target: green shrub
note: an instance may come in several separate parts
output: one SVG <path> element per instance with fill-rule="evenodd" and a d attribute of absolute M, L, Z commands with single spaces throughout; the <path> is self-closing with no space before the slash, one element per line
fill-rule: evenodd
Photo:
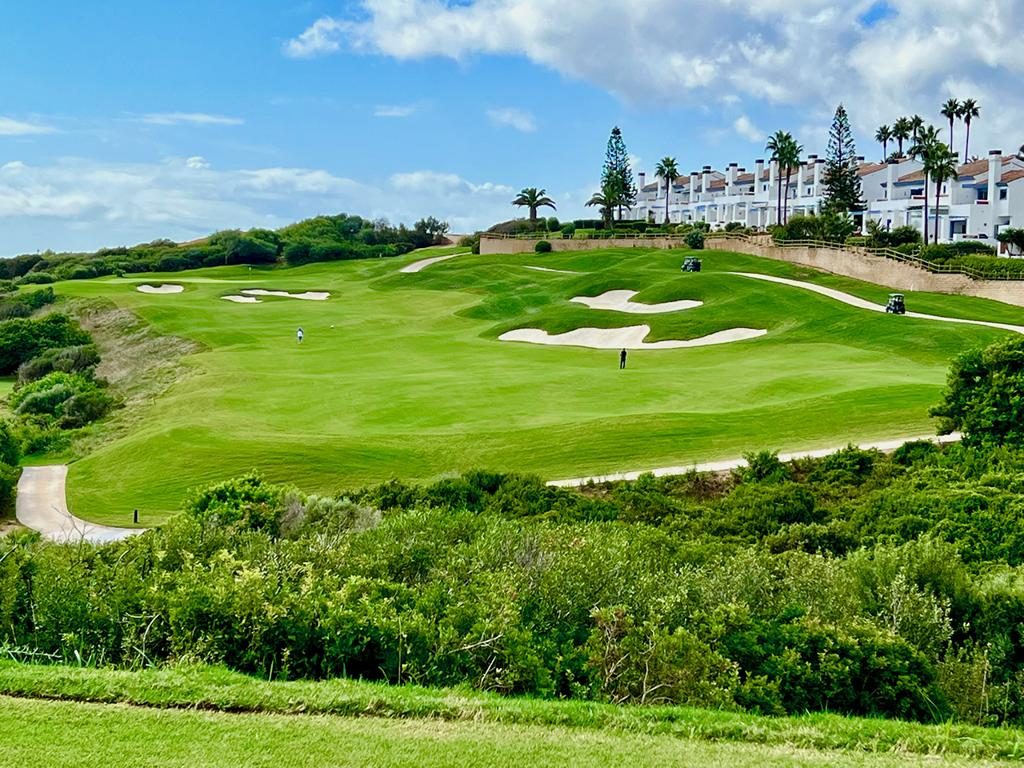
<path fill-rule="evenodd" d="M 555 216 L 551 216 L 546 219 L 546 223 L 547 231 L 551 232 L 555 232 L 560 230 L 561 226 L 559 219 Z"/>
<path fill-rule="evenodd" d="M 576 227 L 574 223 L 570 222 L 561 227 L 561 232 L 564 238 L 572 238 L 576 231 Z"/>
<path fill-rule="evenodd" d="M 45 272 L 31 272 L 20 277 L 17 282 L 20 284 L 48 284 L 56 282 L 56 278 L 52 274 Z"/>
<path fill-rule="evenodd" d="M 55 313 L 37 320 L 25 318 L 18 318 L 0 322 L 0 375 L 9 375 L 15 372 L 21 364 L 53 348 L 91 344 L 91 337 L 66 315 Z"/>
<path fill-rule="evenodd" d="M 40 378 L 54 371 L 59 371 L 67 373 L 76 373 L 92 371 L 100 361 L 99 353 L 94 344 L 85 344 L 51 349 L 20 365 L 17 371 L 18 380 L 19 384 L 25 384 Z"/>
<path fill-rule="evenodd" d="M 48 417 L 56 419 L 61 427 L 70 429 L 77 428 L 103 417 L 113 405 L 113 399 L 100 389 L 93 380 L 81 374 L 56 371 L 49 374 L 16 390 L 11 396 L 10 401 L 17 414 L 25 416 Z"/>
<path fill-rule="evenodd" d="M 702 250 L 705 246 L 705 238 L 703 232 L 695 230 L 686 235 L 685 242 L 688 248 L 694 250 Z"/>
<path fill-rule="evenodd" d="M 114 405 L 114 399 L 104 391 L 98 388 L 94 388 L 76 393 L 63 402 L 58 411 L 60 427 L 67 429 L 73 429 L 81 427 L 98 420 L 107 415 Z"/>
<path fill-rule="evenodd" d="M 550 253 L 552 250 L 552 246 L 550 242 L 545 240 L 542 240 L 537 242 L 534 249 L 536 253 L 542 254 L 546 253 Z"/>
<path fill-rule="evenodd" d="M 743 231 L 745 229 L 743 223 L 736 221 L 731 221 L 726 224 L 724 228 L 724 232 L 734 233 Z"/>
<path fill-rule="evenodd" d="M 775 240 L 779 242 L 796 241 L 814 241 L 838 244 L 843 244 L 855 231 L 855 225 L 852 219 L 846 214 L 827 212 L 819 216 L 813 215 L 797 215 L 791 216 L 785 225 L 776 226 L 772 231 Z"/>

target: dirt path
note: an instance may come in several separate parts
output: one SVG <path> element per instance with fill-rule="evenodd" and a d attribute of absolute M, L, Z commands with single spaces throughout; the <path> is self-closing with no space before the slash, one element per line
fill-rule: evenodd
<path fill-rule="evenodd" d="M 44 538 L 59 543 L 72 543 L 85 540 L 94 543 L 106 543 L 123 539 L 141 533 L 143 529 L 126 529 L 93 524 L 70 515 L 67 507 L 65 487 L 68 469 L 66 465 L 24 467 L 17 489 L 16 510 L 17 520 L 23 525 L 41 533 Z"/>
<path fill-rule="evenodd" d="M 828 288 L 807 282 L 755 273 L 734 272 L 730 274 L 746 277 L 808 290 L 858 308 L 879 312 L 885 312 L 885 306 L 871 302 L 841 291 Z M 938 316 L 914 312 L 906 312 L 906 317 L 951 323 L 985 326 L 1024 334 L 1024 326 L 985 321 Z"/>
<path fill-rule="evenodd" d="M 548 486 L 565 487 L 577 487 L 592 483 L 634 481 L 644 474 L 652 474 L 657 477 L 679 475 L 695 472 L 722 472 L 740 468 L 747 465 L 746 459 L 739 458 L 721 461 L 627 472 L 580 478 L 550 481 Z M 929 441 L 940 445 L 957 442 L 962 438 L 959 432 L 944 436 L 907 437 L 890 440 L 859 444 L 857 447 L 865 450 L 876 449 L 887 453 L 895 450 L 907 442 L 920 441 Z M 847 446 L 779 454 L 780 461 L 785 462 L 800 458 L 821 458 L 844 450 Z"/>

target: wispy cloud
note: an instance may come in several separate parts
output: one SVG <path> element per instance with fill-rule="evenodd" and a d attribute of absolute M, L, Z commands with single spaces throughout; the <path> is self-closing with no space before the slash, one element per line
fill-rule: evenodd
<path fill-rule="evenodd" d="M 765 137 L 765 133 L 753 123 L 748 116 L 744 114 L 737 118 L 733 123 L 733 127 L 737 134 L 743 138 L 755 143 L 763 141 Z"/>
<path fill-rule="evenodd" d="M 417 110 L 416 105 L 378 105 L 374 110 L 374 116 L 380 118 L 406 118 L 412 116 Z"/>
<path fill-rule="evenodd" d="M 0 116 L 0 136 L 20 136 L 48 134 L 58 132 L 52 126 L 36 123 L 25 122 L 6 117 Z"/>
<path fill-rule="evenodd" d="M 534 132 L 536 129 L 536 122 L 534 117 L 531 112 L 515 108 L 497 108 L 487 110 L 486 114 L 491 121 L 497 125 L 510 127 L 522 132 Z"/>
<path fill-rule="evenodd" d="M 324 17 L 319 19 L 299 35 L 284 42 L 283 53 L 290 58 L 310 58 L 328 54 L 338 51 L 340 47 L 340 39 L 345 28 L 344 24 L 330 17 Z"/>
<path fill-rule="evenodd" d="M 243 125 L 244 119 L 214 114 L 200 113 L 170 112 L 168 113 L 150 113 L 142 116 L 141 121 L 147 124 L 164 126 L 183 125 L 190 125 L 205 126 L 209 125 L 230 126 Z"/>

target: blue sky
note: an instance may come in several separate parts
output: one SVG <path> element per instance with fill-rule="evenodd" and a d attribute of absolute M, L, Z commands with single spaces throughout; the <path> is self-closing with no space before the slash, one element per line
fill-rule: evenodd
<path fill-rule="evenodd" d="M 839 99 L 848 103 L 866 156 L 880 154 L 868 139 L 879 123 L 913 111 L 938 121 L 937 108 L 949 95 L 980 98 L 984 116 L 975 126 L 977 154 L 986 154 L 988 141 L 1017 149 L 1024 112 L 1016 94 L 1024 58 L 1012 32 L 1024 21 L 1023 4 L 1009 0 L 852 1 L 839 10 L 825 0 L 724 0 L 714 6 L 695 0 L 638 0 L 629 7 L 603 0 L 373 0 L 295 2 L 218 0 L 159 3 L 46 1 L 0 7 L 0 89 L 0 256 L 46 249 L 88 249 L 165 237 L 186 239 L 223 227 L 278 226 L 304 216 L 342 211 L 406 222 L 427 214 L 449 218 L 456 230 L 470 230 L 516 214 L 507 203 L 523 185 L 547 187 L 564 218 L 585 214 L 582 204 L 596 183 L 609 130 L 620 124 L 638 169 L 649 170 L 662 155 L 675 155 L 684 172 L 708 163 L 750 165 L 763 154 L 764 135 L 781 127 L 793 131 L 809 151 L 823 153 L 830 115 Z"/>

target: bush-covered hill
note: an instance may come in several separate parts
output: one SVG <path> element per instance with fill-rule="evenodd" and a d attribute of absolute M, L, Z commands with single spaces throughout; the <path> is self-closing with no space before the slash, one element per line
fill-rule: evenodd
<path fill-rule="evenodd" d="M 204 239 L 180 244 L 165 239 L 129 247 L 105 248 L 92 253 L 56 253 L 28 254 L 0 260 L 0 277 L 17 280 L 22 283 L 50 283 L 58 280 L 91 278 L 114 274 L 153 272 L 172 272 L 195 268 L 236 264 L 285 264 L 293 266 L 312 262 L 400 255 L 416 249 L 443 242 L 448 225 L 431 217 L 418 221 L 411 230 L 404 225 L 395 227 L 382 220 L 372 221 L 353 215 L 340 214 L 332 216 L 318 216 L 276 230 L 254 229 L 246 231 L 228 230 L 215 233 Z"/>

